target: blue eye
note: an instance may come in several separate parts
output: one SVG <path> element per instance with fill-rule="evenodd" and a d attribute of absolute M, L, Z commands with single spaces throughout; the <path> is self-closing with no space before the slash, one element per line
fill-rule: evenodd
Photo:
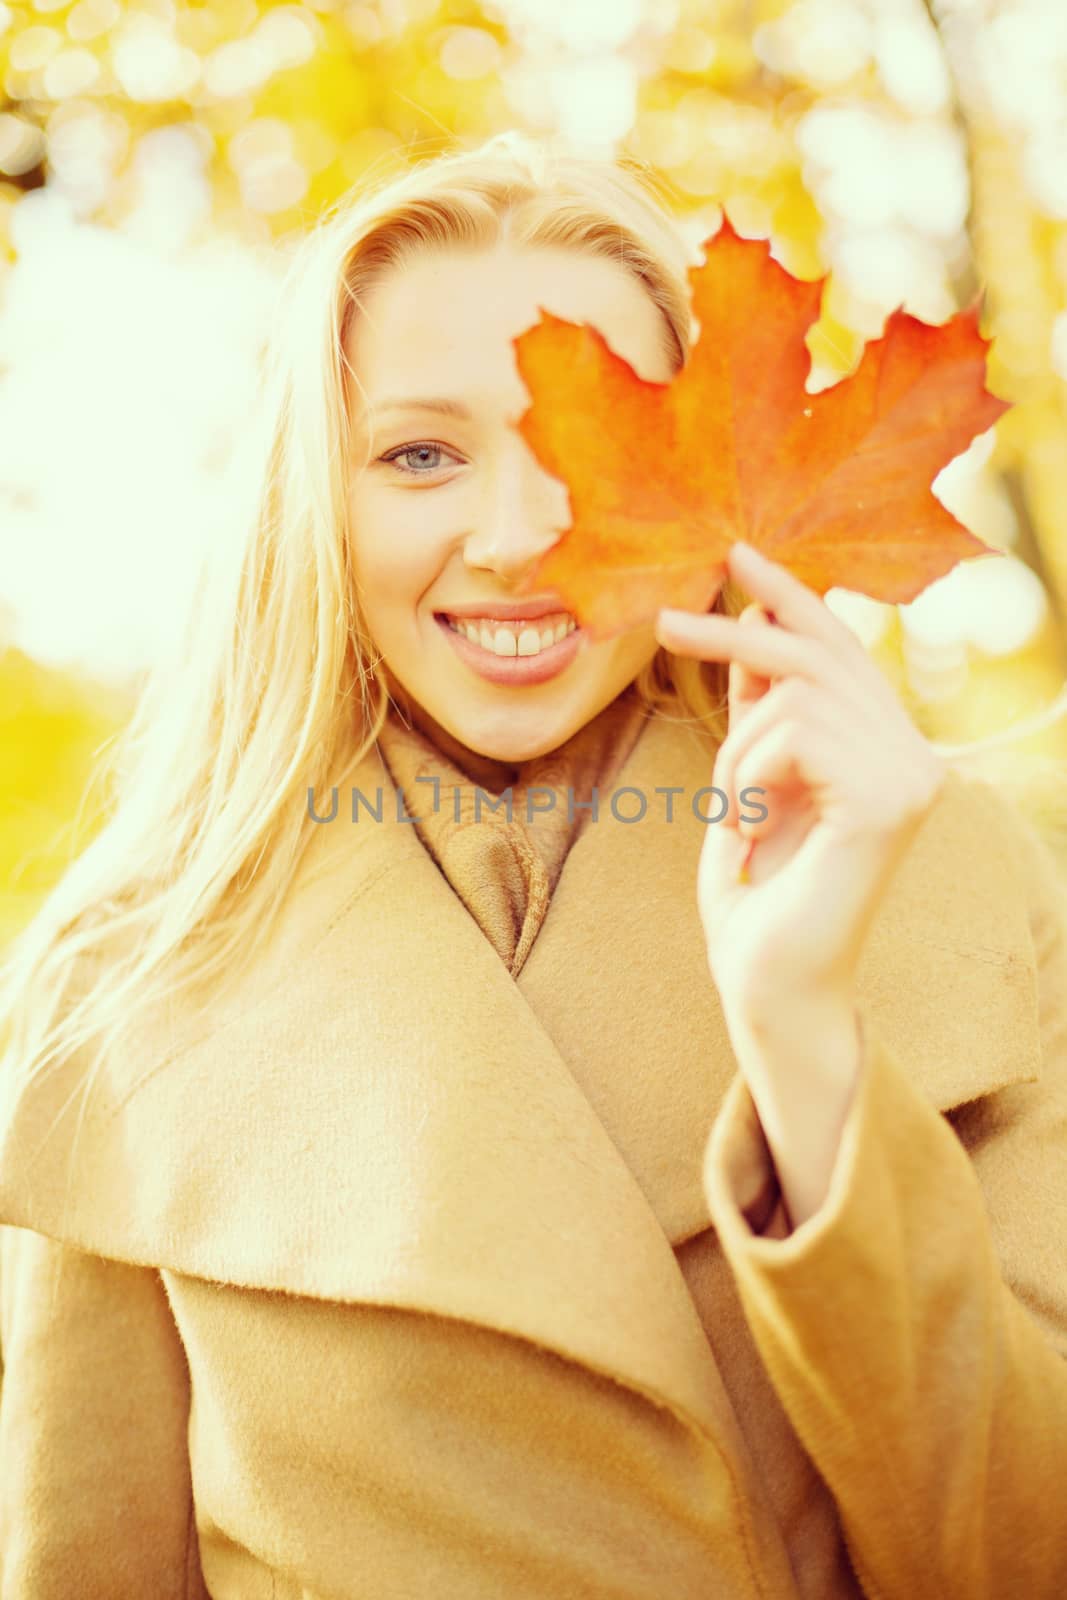
<path fill-rule="evenodd" d="M 441 463 L 436 461 L 427 462 L 423 460 L 421 466 L 404 465 L 401 458 L 431 455 L 441 456 L 446 447 L 432 442 L 424 441 L 398 447 L 384 454 L 378 460 L 396 465 L 400 471 L 413 476 L 427 476 L 440 469 Z"/>

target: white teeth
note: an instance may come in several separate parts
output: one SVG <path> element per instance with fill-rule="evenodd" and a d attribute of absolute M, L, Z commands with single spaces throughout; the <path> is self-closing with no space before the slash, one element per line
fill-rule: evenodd
<path fill-rule="evenodd" d="M 572 617 L 541 627 L 532 623 L 521 625 L 495 624 L 490 620 L 450 619 L 450 626 L 484 649 L 499 656 L 530 656 L 550 647 L 576 629 L 577 623 Z"/>

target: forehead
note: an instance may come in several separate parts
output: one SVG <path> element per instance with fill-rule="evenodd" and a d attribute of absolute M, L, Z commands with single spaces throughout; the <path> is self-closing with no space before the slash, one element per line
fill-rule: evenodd
<path fill-rule="evenodd" d="M 594 325 L 612 348 L 648 381 L 668 381 L 672 371 L 664 347 L 664 318 L 633 274 L 615 261 L 576 249 L 517 246 L 504 242 L 485 250 L 427 248 L 382 278 L 365 297 L 348 333 L 347 353 L 371 407 L 394 396 L 486 393 L 522 409 L 527 396 L 517 372 L 511 340 L 538 320 L 541 307 L 569 321 Z"/>

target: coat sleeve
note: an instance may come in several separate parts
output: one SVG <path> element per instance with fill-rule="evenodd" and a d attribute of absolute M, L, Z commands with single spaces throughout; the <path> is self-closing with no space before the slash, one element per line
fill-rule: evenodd
<path fill-rule="evenodd" d="M 1028 893 L 1038 988 L 1043 1061 L 1039 1081 L 1012 1085 L 954 1110 L 952 1124 L 921 1094 L 861 1003 L 862 1070 L 823 1206 L 790 1234 L 783 1220 L 772 1162 L 751 1095 L 740 1073 L 732 1082 L 707 1142 L 704 1173 L 709 1206 L 762 1360 L 798 1435 L 833 1494 L 856 1570 L 868 1593 L 879 1600 L 1002 1600 L 1009 1595 L 1055 1600 L 1067 1594 L 1067 1360 L 1067 955 L 1060 875 L 1050 851 L 1013 808 L 1002 815 Z"/>
<path fill-rule="evenodd" d="M 0 1600 L 126 1600 L 135 1595 L 161 1600 L 205 1600 L 193 1512 L 188 1446 L 189 1382 L 186 1361 L 160 1275 L 153 1269 L 100 1258 L 22 1228 L 0 1224 Z"/>

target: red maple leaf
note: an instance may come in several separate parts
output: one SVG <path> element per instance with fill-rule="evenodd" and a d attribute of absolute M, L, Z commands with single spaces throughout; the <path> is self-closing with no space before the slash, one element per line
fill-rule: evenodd
<path fill-rule="evenodd" d="M 644 381 L 589 324 L 573 324 L 542 309 L 540 322 L 514 339 L 518 368 L 532 400 L 517 427 L 543 466 L 569 489 L 572 521 L 567 531 L 527 576 L 519 594 L 550 586 L 595 640 L 653 620 L 661 606 L 706 611 L 715 593 L 730 544 L 742 538 L 785 566 L 820 595 L 837 585 L 889 602 L 907 602 L 962 559 L 994 552 L 960 523 L 930 492 L 936 475 L 1009 407 L 985 389 L 987 341 L 978 332 L 978 303 L 935 327 L 897 309 L 888 317 L 883 336 L 868 344 L 856 373 L 815 394 L 805 389 L 811 363 L 804 336 L 818 315 L 824 280 L 798 281 L 772 258 L 768 240 L 743 240 L 726 220 L 688 276 L 699 333 L 685 366 L 666 385 Z"/>

